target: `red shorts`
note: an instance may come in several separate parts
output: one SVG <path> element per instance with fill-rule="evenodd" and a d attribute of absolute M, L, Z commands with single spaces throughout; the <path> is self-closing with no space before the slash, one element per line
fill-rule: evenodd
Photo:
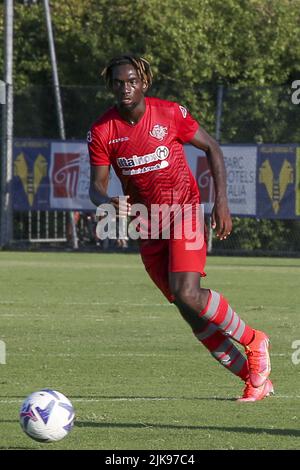
<path fill-rule="evenodd" d="M 203 277 L 207 275 L 204 271 L 206 260 L 207 245 L 205 240 L 200 248 L 194 249 L 187 249 L 187 240 L 183 238 L 181 239 L 169 239 L 147 240 L 142 240 L 140 246 L 140 253 L 147 272 L 153 281 L 171 303 L 175 300 L 170 290 L 169 283 L 169 272 L 198 272 Z"/>

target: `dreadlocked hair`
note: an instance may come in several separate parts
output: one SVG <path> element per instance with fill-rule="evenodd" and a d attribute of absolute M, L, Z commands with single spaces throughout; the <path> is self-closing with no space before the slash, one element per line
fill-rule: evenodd
<path fill-rule="evenodd" d="M 130 55 L 124 55 L 117 57 L 113 58 L 103 70 L 101 74 L 103 76 L 107 86 L 110 90 L 112 87 L 112 71 L 115 66 L 130 64 L 134 66 L 140 79 L 144 82 L 150 87 L 152 83 L 152 78 L 153 76 L 149 62 L 145 59 L 141 57 L 137 57 Z"/>

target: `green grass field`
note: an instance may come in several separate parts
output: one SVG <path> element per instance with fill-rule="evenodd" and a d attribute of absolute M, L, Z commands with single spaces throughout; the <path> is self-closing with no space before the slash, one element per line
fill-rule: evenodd
<path fill-rule="evenodd" d="M 241 393 L 243 384 L 214 361 L 201 344 L 197 342 L 174 306 L 169 305 L 147 276 L 137 254 L 24 253 L 0 252 L 0 339 L 6 343 L 6 364 L 0 364 L 0 449 L 81 449 L 146 450 L 225 449 L 299 449 L 300 396 L 299 385 L 300 366 L 292 363 L 292 342 L 300 339 L 299 297 L 300 287 L 300 260 L 260 258 L 208 258 L 206 278 L 203 285 L 222 292 L 236 310 L 251 326 L 265 330 L 271 337 L 272 378 L 277 396 L 252 404 L 240 404 L 233 399 Z M 40 444 L 27 437 L 21 430 L 18 420 L 19 406 L 29 393 L 47 387 L 59 390 L 70 398 L 76 410 L 76 423 L 70 435 L 58 443 Z"/>

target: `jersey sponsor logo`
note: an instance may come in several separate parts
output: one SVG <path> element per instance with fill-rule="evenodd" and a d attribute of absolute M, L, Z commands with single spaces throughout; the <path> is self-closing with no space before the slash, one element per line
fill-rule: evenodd
<path fill-rule="evenodd" d="M 151 136 L 161 141 L 163 140 L 168 133 L 168 128 L 164 126 L 158 124 L 157 123 L 149 133 Z"/>
<path fill-rule="evenodd" d="M 116 143 L 128 141 L 129 139 L 129 137 L 122 137 L 114 139 L 113 139 L 108 142 L 109 145 Z"/>
<path fill-rule="evenodd" d="M 183 118 L 186 118 L 187 114 L 187 109 L 184 107 L 180 105 L 179 104 L 179 108 L 183 116 Z"/>
<path fill-rule="evenodd" d="M 87 136 L 87 142 L 90 143 L 92 142 L 92 135 L 91 131 L 88 131 Z"/>
<path fill-rule="evenodd" d="M 148 154 L 140 156 L 135 155 L 129 158 L 121 157 L 117 158 L 117 165 L 124 170 L 122 170 L 122 174 L 126 175 L 130 175 L 139 174 L 161 169 L 165 168 L 170 164 L 166 160 L 169 155 L 169 148 L 165 146 L 158 146 L 153 153 Z M 150 166 L 142 166 L 155 162 L 160 162 Z M 137 167 L 142 167 L 143 168 L 134 169 L 130 168 Z"/>
<path fill-rule="evenodd" d="M 140 166 L 143 165 L 160 160 L 165 160 L 169 155 L 169 151 L 168 147 L 164 146 L 158 146 L 153 153 L 148 154 L 141 156 L 139 156 L 135 155 L 129 158 L 123 157 L 121 157 L 117 158 L 117 163 L 120 168 L 124 168 Z"/>
<path fill-rule="evenodd" d="M 133 175 L 142 174 L 154 171 L 163 169 L 169 166 L 169 163 L 166 161 L 162 161 L 162 162 L 152 165 L 135 169 L 124 169 L 122 170 L 122 174 L 127 176 L 129 175 Z"/>

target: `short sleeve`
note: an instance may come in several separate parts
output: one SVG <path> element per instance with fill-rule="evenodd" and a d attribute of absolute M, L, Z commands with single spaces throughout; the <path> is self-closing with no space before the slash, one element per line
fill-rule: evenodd
<path fill-rule="evenodd" d="M 90 164 L 95 166 L 106 165 L 110 165 L 110 159 L 108 154 L 106 150 L 96 129 L 93 127 L 87 132 L 87 141 L 89 153 L 90 160 Z"/>
<path fill-rule="evenodd" d="M 183 143 L 189 142 L 194 136 L 199 127 L 199 123 L 195 120 L 186 108 L 176 103 L 175 104 L 175 119 L 177 134 L 178 139 Z"/>

